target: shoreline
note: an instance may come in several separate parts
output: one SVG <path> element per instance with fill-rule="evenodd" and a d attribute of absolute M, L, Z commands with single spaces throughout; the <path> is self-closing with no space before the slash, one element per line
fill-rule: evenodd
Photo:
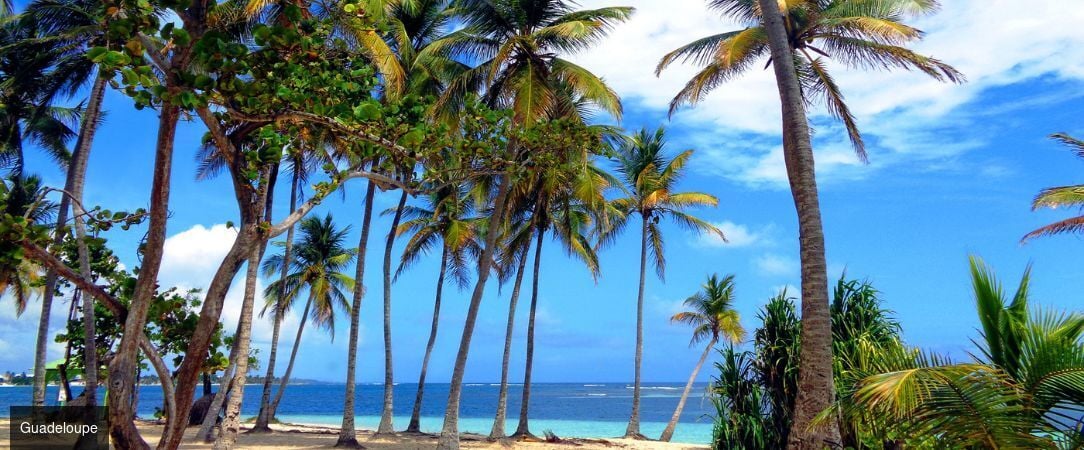
<path fill-rule="evenodd" d="M 540 449 L 574 448 L 588 450 L 597 450 L 619 448 L 634 450 L 698 450 L 709 449 L 707 445 L 634 440 L 619 438 L 589 438 L 560 436 L 558 441 L 546 442 L 488 441 L 485 435 L 466 433 L 460 435 L 462 448 L 481 449 L 507 449 L 511 448 Z M 237 447 L 273 450 L 303 448 L 331 448 L 335 443 L 340 428 L 319 424 L 293 423 L 271 424 L 274 433 L 254 434 L 243 432 L 238 435 Z M 424 449 L 435 448 L 438 436 L 434 434 L 424 433 L 417 434 L 400 432 L 390 435 L 376 435 L 374 430 L 359 429 L 357 433 L 358 441 L 368 449 Z M 136 421 L 138 428 L 149 445 L 156 445 L 163 427 L 152 421 Z M 197 427 L 189 427 L 186 431 L 183 448 L 211 448 L 212 444 L 193 441 Z M 3 417 L 0 421 L 0 442 L 8 444 L 10 419 Z M 251 424 L 243 423 L 241 429 L 246 431 L 251 428 Z"/>

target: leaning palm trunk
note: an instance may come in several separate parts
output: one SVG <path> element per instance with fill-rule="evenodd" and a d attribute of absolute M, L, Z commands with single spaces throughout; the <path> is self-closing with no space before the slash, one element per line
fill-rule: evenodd
<path fill-rule="evenodd" d="M 231 449 L 236 442 L 236 436 L 240 429 L 240 409 L 247 377 L 253 310 L 259 262 L 262 256 L 260 246 L 256 246 L 251 252 L 247 263 L 244 298 L 243 298 L 236 340 L 237 340 L 236 368 L 232 381 L 232 385 L 225 408 L 225 417 L 223 421 L 220 434 L 214 444 L 214 450 Z"/>
<path fill-rule="evenodd" d="M 634 384 L 632 404 L 632 410 L 625 436 L 627 438 L 643 439 L 644 437 L 640 432 L 640 403 L 641 381 L 641 368 L 643 348 L 643 309 L 646 275 L 648 236 L 648 217 L 642 216 L 642 222 L 641 249 L 639 283 L 637 305 L 636 343 L 634 369 Z"/>
<path fill-rule="evenodd" d="M 838 424 L 832 420 L 815 428 L 810 426 L 816 415 L 830 406 L 833 400 L 833 356 L 824 242 L 810 134 L 801 91 L 779 5 L 771 0 L 758 0 L 764 17 L 764 23 L 769 39 L 773 67 L 781 102 L 783 124 L 784 158 L 798 217 L 801 263 L 802 324 L 798 389 L 788 445 L 790 449 L 818 449 L 840 442 Z"/>
<path fill-rule="evenodd" d="M 516 275 L 510 300 L 509 307 L 502 361 L 502 368 L 497 410 L 489 439 L 501 439 L 506 437 L 505 426 L 507 410 L 508 382 L 510 355 L 514 329 L 515 315 L 526 264 L 526 253 L 519 260 Z"/>
<path fill-rule="evenodd" d="M 438 442 L 438 449 L 449 450 L 457 450 L 459 446 L 458 419 L 463 379 L 474 329 L 485 289 L 485 285 L 489 277 L 496 245 L 499 227 L 502 222 L 507 202 L 510 180 L 510 175 L 505 173 L 500 176 L 497 194 L 494 203 L 493 211 L 489 219 L 485 242 L 479 261 L 478 277 L 471 299 L 451 380 L 443 427 Z"/>
<path fill-rule="evenodd" d="M 196 433 L 194 441 L 199 442 L 212 443 L 215 439 L 213 429 L 217 422 L 218 417 L 225 400 L 229 385 L 233 378 L 233 374 L 236 367 L 237 347 L 236 339 L 231 348 L 228 364 L 221 377 L 218 391 L 215 392 L 213 399 L 205 414 L 204 419 Z"/>
<path fill-rule="evenodd" d="M 271 402 L 267 411 L 267 417 L 273 418 L 282 399 L 286 388 L 292 375 L 293 370 L 303 333 L 313 301 L 313 296 L 310 291 L 310 295 L 303 310 L 295 339 L 292 347 L 289 361 L 285 372 L 281 380 L 273 402 Z"/>
<path fill-rule="evenodd" d="M 59 246 L 63 241 L 68 212 L 71 202 L 69 195 L 74 196 L 78 185 L 79 195 L 76 200 L 82 201 L 82 187 L 85 183 L 87 163 L 94 136 L 101 116 L 101 106 L 104 95 L 107 78 L 98 75 L 93 83 L 81 124 L 79 137 L 72 155 L 72 163 L 69 167 L 64 188 L 66 192 L 62 197 L 57 217 L 54 245 Z M 33 405 L 44 405 L 45 397 L 45 361 L 47 356 L 48 332 L 52 302 L 57 281 L 56 270 L 50 270 L 47 274 L 42 301 L 42 312 L 40 317 L 36 345 L 34 369 Z M 82 266 L 82 261 L 86 248 L 82 243 L 80 249 L 80 270 L 84 270 Z"/>
<path fill-rule="evenodd" d="M 659 439 L 661 442 L 669 442 L 671 439 L 681 415 L 689 394 L 696 378 L 710 352 L 718 341 L 714 339 L 709 342 L 694 369 L 684 389 L 674 413 Z"/>
<path fill-rule="evenodd" d="M 438 329 L 443 287 L 447 268 L 447 263 L 449 256 L 449 250 L 447 244 L 444 244 L 441 259 L 441 264 L 438 275 L 431 328 L 420 372 L 417 391 L 409 424 L 406 429 L 407 432 L 414 433 L 420 432 L 420 417 L 428 364 L 435 344 Z"/>
<path fill-rule="evenodd" d="M 251 432 L 270 432 L 269 422 L 274 419 L 274 410 L 270 407 L 271 391 L 276 363 L 279 337 L 283 318 L 281 305 L 277 305 L 273 322 L 272 338 L 267 365 L 268 365 L 261 396 L 261 405 L 257 420 Z M 280 280 L 285 279 L 288 273 L 292 254 L 292 244 L 295 227 L 291 225 L 287 232 Z M 296 210 L 297 194 L 299 186 L 299 169 L 295 168 L 291 182 L 290 211 Z M 285 298 L 286 294 L 285 282 L 279 298 Z"/>
<path fill-rule="evenodd" d="M 367 185 L 364 201 L 364 209 L 358 249 L 358 258 L 356 268 L 355 282 L 351 310 L 351 325 L 348 355 L 344 404 L 343 420 L 339 436 L 335 446 L 339 447 L 360 448 L 356 435 L 354 407 L 355 403 L 357 342 L 359 329 L 359 313 L 365 290 L 363 279 L 366 256 L 366 251 L 371 221 L 375 184 L 370 180 Z"/>
<path fill-rule="evenodd" d="M 400 197 L 386 241 L 383 263 L 383 293 L 384 297 L 383 314 L 385 357 L 385 371 L 383 404 L 381 417 L 376 434 L 387 434 L 394 433 L 393 420 L 393 392 L 394 388 L 391 319 L 392 312 L 391 307 L 392 298 L 391 289 L 392 282 L 391 267 L 392 253 L 399 224 L 407 197 L 407 191 L 403 190 Z"/>
<path fill-rule="evenodd" d="M 540 265 L 545 229 L 540 227 L 537 231 L 535 252 L 533 265 L 532 293 L 528 323 L 525 361 L 524 382 L 522 388 L 522 398 L 517 429 L 513 436 L 524 440 L 536 438 L 529 431 L 529 409 L 534 350 L 535 327 L 539 288 Z"/>
<path fill-rule="evenodd" d="M 163 253 L 166 236 L 174 139 L 180 114 L 180 107 L 169 105 L 161 108 L 156 146 L 149 214 L 150 220 L 144 247 L 143 259 L 137 279 L 118 348 L 109 369 L 108 413 L 111 437 L 118 448 L 133 449 L 150 449 L 134 425 L 134 411 L 125 406 L 135 386 L 135 361 L 150 305 L 153 300 Z M 179 438 L 171 436 L 171 427 L 165 431 L 162 441 L 168 442 Z"/>

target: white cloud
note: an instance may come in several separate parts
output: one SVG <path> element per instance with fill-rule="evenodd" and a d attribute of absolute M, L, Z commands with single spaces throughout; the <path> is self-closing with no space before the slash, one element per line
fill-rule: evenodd
<path fill-rule="evenodd" d="M 799 267 L 799 262 L 792 258 L 774 254 L 766 254 L 754 259 L 754 264 L 757 270 L 762 274 L 768 276 L 788 276 L 797 275 Z"/>
<path fill-rule="evenodd" d="M 711 233 L 704 233 L 697 235 L 696 243 L 702 246 L 713 247 L 728 247 L 732 248 L 745 247 L 767 243 L 768 241 L 766 234 L 770 226 L 759 230 L 751 230 L 749 226 L 738 224 L 731 221 L 712 222 L 712 224 L 722 231 L 727 240 L 725 241 L 715 234 Z"/>
<path fill-rule="evenodd" d="M 984 144 L 939 132 L 944 126 L 957 126 L 985 112 L 967 111 L 962 107 L 980 97 L 986 90 L 1044 76 L 1062 80 L 1084 80 L 1084 33 L 1080 33 L 1078 24 L 1084 21 L 1084 8 L 1068 7 L 1066 0 L 1035 0 L 1022 7 L 1013 0 L 960 0 L 943 3 L 943 11 L 912 23 L 928 33 L 913 49 L 952 64 L 966 75 L 969 82 L 962 85 L 942 84 L 919 73 L 847 70 L 834 63 L 833 72 L 866 136 L 873 165 L 860 166 L 838 124 L 830 121 L 822 107 L 809 111 L 817 127 L 817 174 L 829 180 L 865 177 L 879 168 L 908 161 L 926 161 L 956 155 Z M 708 9 L 704 0 L 675 0 L 669 1 L 627 0 L 619 3 L 638 8 L 632 20 L 615 28 L 608 39 L 586 52 L 569 57 L 602 76 L 621 94 L 627 104 L 637 104 L 661 113 L 697 68 L 690 64 L 675 64 L 656 78 L 653 70 L 663 54 L 696 39 L 742 26 Z M 757 68 L 719 87 L 694 108 L 682 110 L 674 118 L 675 127 L 691 131 L 681 145 L 692 144 L 709 163 L 697 165 L 704 172 L 732 179 L 754 187 L 782 188 L 786 182 L 779 143 L 779 104 L 771 71 Z M 584 9 L 612 5 L 613 0 L 585 0 Z"/>

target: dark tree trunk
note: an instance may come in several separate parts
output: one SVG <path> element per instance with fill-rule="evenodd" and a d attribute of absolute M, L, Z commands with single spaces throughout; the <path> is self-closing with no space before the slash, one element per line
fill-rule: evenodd
<path fill-rule="evenodd" d="M 642 221 L 640 266 L 639 283 L 637 303 L 637 313 L 634 373 L 634 384 L 632 404 L 632 410 L 626 432 L 625 437 L 635 439 L 645 439 L 640 430 L 640 410 L 641 374 L 643 347 L 643 309 L 646 275 L 648 236 L 648 222 L 651 218 L 646 215 L 641 214 Z"/>
<path fill-rule="evenodd" d="M 485 289 L 485 285 L 490 273 L 499 230 L 506 209 L 510 181 L 510 174 L 501 174 L 492 214 L 489 219 L 485 242 L 479 262 L 478 278 L 471 299 L 451 380 L 443 427 L 438 442 L 438 449 L 447 450 L 457 450 L 459 446 L 458 422 L 460 401 L 462 392 L 462 384 L 474 329 Z"/>
<path fill-rule="evenodd" d="M 210 375 L 204 372 L 202 376 L 203 384 L 203 396 L 212 395 L 212 385 Z"/>
<path fill-rule="evenodd" d="M 802 323 L 798 391 L 788 445 L 792 449 L 819 449 L 840 443 L 839 424 L 833 421 L 814 428 L 809 427 L 815 416 L 830 406 L 834 398 L 832 344 L 825 255 L 825 245 L 815 175 L 814 158 L 802 92 L 792 58 L 793 50 L 790 46 L 779 5 L 772 0 L 759 0 L 768 37 L 776 80 L 782 107 L 784 158 L 798 217 L 801 264 L 801 307 Z"/>
<path fill-rule="evenodd" d="M 364 201 L 361 233 L 358 249 L 358 257 L 355 278 L 355 286 L 351 309 L 351 320 L 350 341 L 348 345 L 346 383 L 344 401 L 343 421 L 335 447 L 357 448 L 361 447 L 357 440 L 355 425 L 355 404 L 357 345 L 359 326 L 359 313 L 365 292 L 365 288 L 363 280 L 366 256 L 366 249 L 370 230 L 375 184 L 370 180 L 367 185 Z"/>
<path fill-rule="evenodd" d="M 510 300 L 502 360 L 502 368 L 497 410 L 493 426 L 489 438 L 495 440 L 507 437 L 505 432 L 507 408 L 509 365 L 516 311 L 526 264 L 527 256 L 526 252 L 519 260 L 516 271 L 516 275 Z"/>
<path fill-rule="evenodd" d="M 441 264 L 438 275 L 431 327 L 423 360 L 420 372 L 416 396 L 413 407 L 410 421 L 406 430 L 407 432 L 416 433 L 420 432 L 420 419 L 427 369 L 428 365 L 436 339 L 438 329 L 443 287 L 447 268 L 447 263 L 449 256 L 449 250 L 446 244 L 443 247 L 441 258 Z"/>
<path fill-rule="evenodd" d="M 394 434 L 393 419 L 393 392 L 394 388 L 391 322 L 392 311 L 391 307 L 392 297 L 392 274 L 391 269 L 392 253 L 398 228 L 408 193 L 404 190 L 401 194 L 386 241 L 383 263 L 383 292 L 384 296 L 383 315 L 385 358 L 385 371 L 383 404 L 380 422 L 376 434 Z"/>
<path fill-rule="evenodd" d="M 149 445 L 142 439 L 133 421 L 135 412 L 123 406 L 134 388 L 135 358 L 146 322 L 147 312 L 156 290 L 158 274 L 162 260 L 166 231 L 174 139 L 180 114 L 179 107 L 168 105 L 161 109 L 155 156 L 149 214 L 150 222 L 144 246 L 144 254 L 119 345 L 109 371 L 109 413 L 110 434 L 116 447 L 128 449 L 150 449 Z"/>
<path fill-rule="evenodd" d="M 537 231 L 535 252 L 533 264 L 532 292 L 528 323 L 526 349 L 524 380 L 522 388 L 522 398 L 517 429 L 513 437 L 523 440 L 533 440 L 538 439 L 529 431 L 529 411 L 531 383 L 533 364 L 536 315 L 539 290 L 539 281 L 542 246 L 544 241 L 545 229 L 539 227 Z"/>

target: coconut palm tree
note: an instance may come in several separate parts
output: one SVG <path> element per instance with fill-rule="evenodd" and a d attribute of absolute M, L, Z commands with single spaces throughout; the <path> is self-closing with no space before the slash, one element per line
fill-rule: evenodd
<path fill-rule="evenodd" d="M 832 58 L 849 67 L 918 70 L 938 80 L 963 82 L 963 75 L 945 63 L 909 50 L 904 46 L 921 38 L 922 32 L 903 23 L 904 19 L 931 13 L 937 9 L 937 2 L 908 2 L 892 0 L 822 2 L 817 0 L 778 2 L 768 0 L 718 0 L 710 3 L 712 7 L 747 24 L 742 30 L 714 35 L 695 41 L 664 56 L 657 68 L 658 73 L 676 60 L 691 60 L 705 66 L 671 102 L 671 111 L 686 103 L 696 103 L 710 90 L 753 66 L 757 59 L 768 56 L 774 71 L 782 107 L 784 155 L 799 221 L 801 248 L 803 337 L 800 377 L 803 388 L 797 401 L 790 446 L 797 448 L 820 448 L 826 442 L 839 442 L 838 427 L 830 425 L 813 429 L 810 424 L 817 413 L 828 407 L 833 398 L 831 326 L 828 308 L 826 263 L 808 120 L 805 109 L 807 103 L 823 98 L 829 112 L 843 121 L 849 137 L 860 159 L 866 160 L 864 145 L 856 123 L 837 85 L 826 69 L 825 58 Z"/>
<path fill-rule="evenodd" d="M 598 258 L 588 236 L 595 232 L 599 222 L 603 222 L 607 205 L 604 193 L 620 182 L 594 164 L 592 156 L 584 152 L 561 155 L 565 160 L 539 171 L 536 175 L 524 183 L 534 187 L 527 192 L 531 216 L 513 240 L 522 242 L 528 246 L 534 239 L 534 255 L 532 263 L 532 279 L 530 308 L 528 318 L 524 378 L 517 429 L 512 436 L 521 439 L 534 439 L 529 429 L 529 412 L 535 341 L 535 320 L 538 306 L 542 251 L 548 232 L 563 248 L 567 254 L 583 262 L 593 278 L 597 278 L 600 271 Z M 499 417 L 490 436 L 497 437 L 498 427 L 503 424 L 503 417 Z M 526 251 L 521 257 L 526 258 Z"/>
<path fill-rule="evenodd" d="M 919 2 L 895 0 L 842 0 L 836 1 L 800 0 L 780 4 L 786 38 L 794 57 L 795 70 L 804 96 L 810 102 L 822 102 L 829 113 L 844 124 L 853 147 L 861 159 L 866 159 L 864 143 L 854 116 L 845 101 L 844 96 L 828 70 L 828 61 L 833 60 L 849 68 L 903 69 L 920 71 L 939 81 L 963 82 L 964 76 L 945 62 L 910 51 L 905 45 L 920 40 L 924 32 L 904 23 L 905 19 L 931 14 L 939 8 L 938 2 L 930 1 Z M 671 114 L 684 105 L 697 103 L 714 88 L 744 73 L 766 56 L 771 63 L 768 31 L 762 21 L 761 8 L 755 0 L 713 0 L 708 7 L 745 24 L 743 29 L 709 36 L 692 42 L 665 55 L 656 67 L 657 76 L 675 61 L 692 62 L 703 68 L 676 95 L 669 106 Z"/>
<path fill-rule="evenodd" d="M 444 283 L 448 275 L 459 288 L 467 287 L 470 275 L 470 254 L 478 253 L 477 219 L 473 217 L 474 205 L 463 186 L 452 185 L 439 189 L 427 196 L 425 206 L 405 206 L 402 213 L 405 220 L 397 229 L 397 235 L 411 234 L 404 250 L 396 277 L 419 260 L 425 254 L 439 246 L 440 250 L 440 268 L 438 272 L 432 322 L 419 376 L 418 387 L 407 432 L 420 432 L 420 416 L 428 365 L 437 336 Z"/>
<path fill-rule="evenodd" d="M 744 339 L 745 331 L 740 322 L 740 317 L 737 311 L 733 309 L 734 275 L 727 275 L 721 279 L 715 273 L 708 278 L 701 291 L 686 299 L 684 304 L 688 310 L 677 313 L 671 317 L 671 322 L 689 325 L 694 328 L 690 346 L 709 340 L 684 389 L 672 418 L 658 440 L 669 443 L 694 382 L 702 366 L 710 352 L 721 339 L 726 339 L 732 344 L 740 343 Z"/>
<path fill-rule="evenodd" d="M 1084 412 L 1084 315 L 1029 309 L 1030 271 L 1025 272 L 1014 294 L 1008 298 L 991 270 L 977 258 L 972 258 L 970 267 L 982 337 L 975 341 L 978 351 L 973 362 L 952 364 L 938 357 L 902 347 L 884 349 L 869 345 L 867 352 L 878 356 L 870 359 L 875 363 L 850 391 L 844 392 L 837 407 L 843 417 L 877 416 L 906 443 L 937 448 L 1078 448 L 1084 444 L 1084 437 L 1079 434 L 1079 418 Z"/>
<path fill-rule="evenodd" d="M 576 11 L 571 2 L 540 0 L 520 1 L 460 0 L 453 3 L 464 27 L 429 45 L 419 56 L 434 54 L 480 62 L 473 68 L 465 71 L 450 82 L 436 103 L 437 113 L 460 110 L 474 94 L 482 92 L 484 102 L 491 107 L 511 109 L 515 125 L 526 126 L 545 116 L 557 105 L 557 83 L 568 84 L 575 92 L 619 118 L 621 109 L 618 96 L 598 76 L 558 56 L 588 48 L 607 33 L 612 26 L 625 20 L 632 14 L 632 8 L 616 7 Z M 459 448 L 458 417 L 463 377 L 473 332 L 499 233 L 489 232 L 480 257 L 479 270 L 452 376 L 444 424 L 438 446 L 443 449 Z M 508 173 L 498 177 L 492 211 L 486 229 L 496 231 L 505 218 L 510 181 Z M 516 151 L 514 142 L 508 150 Z"/>
<path fill-rule="evenodd" d="M 1048 188 L 1040 192 L 1032 202 L 1032 210 L 1043 208 L 1073 207 L 1084 205 L 1084 185 L 1071 185 Z M 1070 233 L 1078 233 L 1084 230 L 1084 215 L 1079 215 L 1041 227 L 1029 233 L 1023 237 L 1022 242 L 1036 237 Z M 1079 157 L 1084 158 L 1084 142 L 1064 133 L 1056 133 L 1049 137 L 1069 147 L 1072 152 Z"/>
<path fill-rule="evenodd" d="M 693 150 L 687 150 L 669 159 L 665 155 L 666 142 L 664 128 L 660 127 L 653 132 L 643 129 L 630 137 L 618 147 L 616 156 L 617 170 L 628 196 L 611 200 L 610 206 L 617 214 L 610 218 L 610 224 L 600 237 L 603 244 L 611 243 L 630 221 L 633 215 L 640 215 L 641 240 L 640 271 L 637 304 L 637 318 L 632 411 L 626 433 L 628 438 L 644 438 L 640 432 L 640 413 L 641 367 L 643 347 L 643 307 L 648 259 L 649 255 L 659 278 L 664 280 L 665 266 L 664 242 L 660 222 L 665 218 L 698 233 L 712 233 L 724 239 L 723 232 L 713 225 L 686 212 L 688 208 L 699 206 L 718 206 L 717 198 L 709 194 L 697 192 L 676 192 L 676 185 L 683 174 L 684 167 L 693 154 Z"/>
<path fill-rule="evenodd" d="M 273 418 L 290 379 L 305 326 L 310 317 L 314 324 L 327 329 L 333 337 L 336 308 L 348 313 L 350 306 L 345 293 L 354 288 L 355 280 L 343 272 L 353 261 L 357 254 L 356 249 L 344 248 L 344 242 L 350 227 L 337 229 L 329 213 L 324 218 L 310 217 L 300 221 L 300 239 L 293 246 L 293 256 L 289 263 L 290 274 L 273 282 L 265 288 L 265 310 L 280 318 L 289 312 L 303 292 L 307 291 L 305 305 L 300 316 L 300 321 L 288 364 L 274 399 L 266 414 L 269 419 Z M 264 276 L 272 276 L 281 272 L 286 262 L 286 254 L 277 254 L 269 257 L 263 264 Z"/>

